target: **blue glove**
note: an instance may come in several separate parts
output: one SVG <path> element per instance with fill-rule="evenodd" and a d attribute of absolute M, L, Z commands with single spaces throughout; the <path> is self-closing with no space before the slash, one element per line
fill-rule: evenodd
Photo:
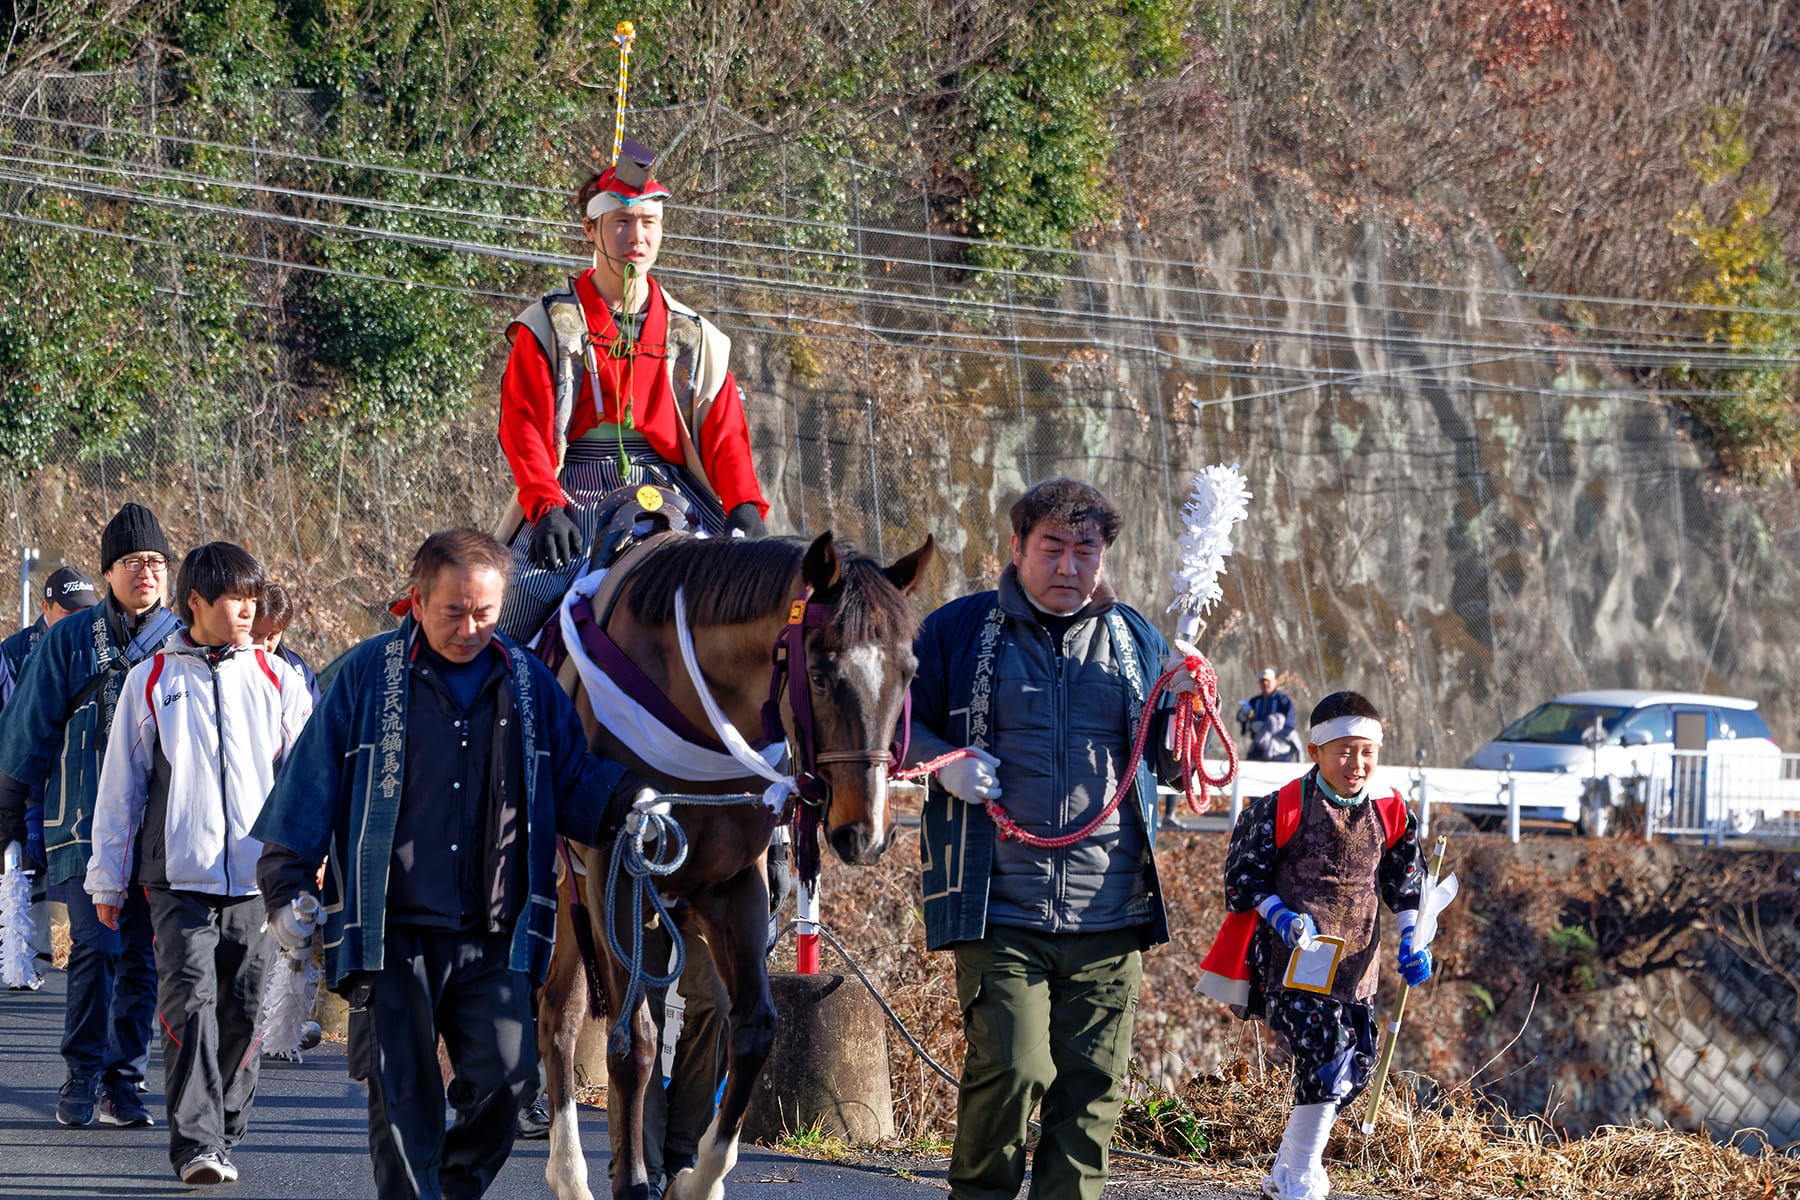
<path fill-rule="evenodd" d="M 1403 980 L 1409 988 L 1418 986 L 1426 982 L 1432 975 L 1433 960 L 1429 948 L 1423 948 L 1415 951 L 1412 947 L 1410 934 L 1401 938 L 1398 954 L 1398 970 Z"/>
<path fill-rule="evenodd" d="M 46 862 L 43 823 L 44 804 L 40 803 L 27 807 L 24 817 L 27 833 L 24 845 L 26 857 L 41 871 L 45 870 Z"/>
<path fill-rule="evenodd" d="M 1311 941 L 1318 936 L 1317 925 L 1310 916 L 1296 913 L 1277 900 L 1267 912 L 1266 918 L 1276 933 L 1288 948 L 1297 948 L 1303 941 Z"/>

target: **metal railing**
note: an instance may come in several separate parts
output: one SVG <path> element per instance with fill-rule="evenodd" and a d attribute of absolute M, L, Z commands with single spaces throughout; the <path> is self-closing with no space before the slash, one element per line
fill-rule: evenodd
<path fill-rule="evenodd" d="M 1800 840 L 1800 754 L 1754 757 L 1697 751 L 1676 751 L 1652 759 L 1647 775 L 1587 779 L 1576 774 L 1426 767 L 1421 753 L 1412 766 L 1385 765 L 1376 769 L 1373 784 L 1393 787 L 1406 797 L 1418 820 L 1420 837 L 1428 835 L 1434 812 L 1447 807 L 1474 821 L 1480 829 L 1505 833 L 1515 844 L 1528 832 L 1547 828 L 1603 837 L 1641 829 L 1645 838 L 1696 839 L 1711 845 L 1754 846 Z M 1268 794 L 1309 768 L 1306 763 L 1244 762 L 1225 795 L 1229 829 L 1248 799 Z"/>
<path fill-rule="evenodd" d="M 1645 825 L 1648 836 L 1696 838 L 1718 846 L 1734 840 L 1768 841 L 1800 837 L 1800 755 L 1784 754 L 1777 760 L 1676 749 L 1667 759 L 1657 759 L 1640 786 L 1645 809 Z"/>

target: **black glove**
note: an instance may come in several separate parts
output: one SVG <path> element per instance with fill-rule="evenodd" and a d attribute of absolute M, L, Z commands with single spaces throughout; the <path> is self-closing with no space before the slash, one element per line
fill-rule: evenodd
<path fill-rule="evenodd" d="M 562 507 L 554 507 L 546 510 L 535 522 L 528 550 L 528 557 L 532 564 L 544 570 L 556 570 L 575 560 L 581 552 L 581 534 Z"/>
<path fill-rule="evenodd" d="M 792 873 L 789 869 L 790 849 L 786 842 L 771 843 L 768 851 L 766 869 L 769 897 L 769 912 L 772 917 L 784 907 L 795 891 L 796 884 Z"/>
<path fill-rule="evenodd" d="M 723 531 L 725 537 L 742 536 L 748 538 L 763 538 L 766 534 L 766 527 L 756 503 L 746 501 L 736 506 L 726 515 Z"/>

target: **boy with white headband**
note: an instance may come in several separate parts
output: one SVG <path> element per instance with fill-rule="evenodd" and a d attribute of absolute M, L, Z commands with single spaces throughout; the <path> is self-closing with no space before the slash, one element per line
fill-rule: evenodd
<path fill-rule="evenodd" d="M 710 322 L 669 295 L 651 275 L 662 244 L 664 204 L 671 194 L 650 173 L 656 155 L 626 138 L 616 164 L 586 180 L 573 199 L 594 264 L 524 310 L 507 329 L 513 347 L 502 379 L 499 438 L 517 483 L 517 504 L 498 536 L 513 546 L 515 561 L 499 628 L 521 641 L 529 641 L 578 573 L 594 534 L 594 503 L 619 487 L 652 484 L 673 489 L 686 499 L 690 524 L 714 535 L 762 536 L 768 507 L 758 483 L 741 395 L 729 368 L 730 340 Z"/>
<path fill-rule="evenodd" d="M 1322 1160 L 1335 1116 L 1359 1094 L 1373 1070 L 1377 1036 L 1373 1007 L 1380 946 L 1378 901 L 1396 913 L 1400 930 L 1398 968 L 1408 987 L 1424 983 L 1431 973 L 1430 951 L 1410 946 L 1426 872 L 1413 818 L 1397 791 L 1369 786 L 1382 741 L 1380 715 L 1363 695 L 1344 690 L 1326 697 L 1311 713 L 1308 755 L 1315 770 L 1245 807 L 1232 836 L 1224 872 L 1228 917 L 1203 965 L 1199 991 L 1227 1002 L 1242 1018 L 1266 1019 L 1293 1058 L 1295 1104 L 1273 1167 L 1261 1186 L 1271 1200 L 1323 1200 L 1330 1188 Z M 1285 984 L 1292 951 L 1313 946 L 1319 937 L 1342 939 L 1343 947 L 1327 990 L 1302 990 Z"/>

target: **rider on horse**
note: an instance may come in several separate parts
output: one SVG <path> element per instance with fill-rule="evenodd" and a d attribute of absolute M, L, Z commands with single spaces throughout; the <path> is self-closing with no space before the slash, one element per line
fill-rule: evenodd
<path fill-rule="evenodd" d="M 729 369 L 730 340 L 714 325 L 669 295 L 650 275 L 661 245 L 664 202 L 671 194 L 650 175 L 654 154 L 627 139 L 616 163 L 583 183 L 574 198 L 585 235 L 594 247 L 593 266 L 526 308 L 509 326 L 512 348 L 502 383 L 499 437 L 517 484 L 517 509 L 509 514 L 500 536 L 511 542 L 516 563 L 501 628 L 521 640 L 529 640 L 568 588 L 594 535 L 592 508 L 599 499 L 620 487 L 651 483 L 673 488 L 689 501 L 689 525 L 711 534 L 761 536 L 768 507 L 757 480 L 741 395 Z"/>

